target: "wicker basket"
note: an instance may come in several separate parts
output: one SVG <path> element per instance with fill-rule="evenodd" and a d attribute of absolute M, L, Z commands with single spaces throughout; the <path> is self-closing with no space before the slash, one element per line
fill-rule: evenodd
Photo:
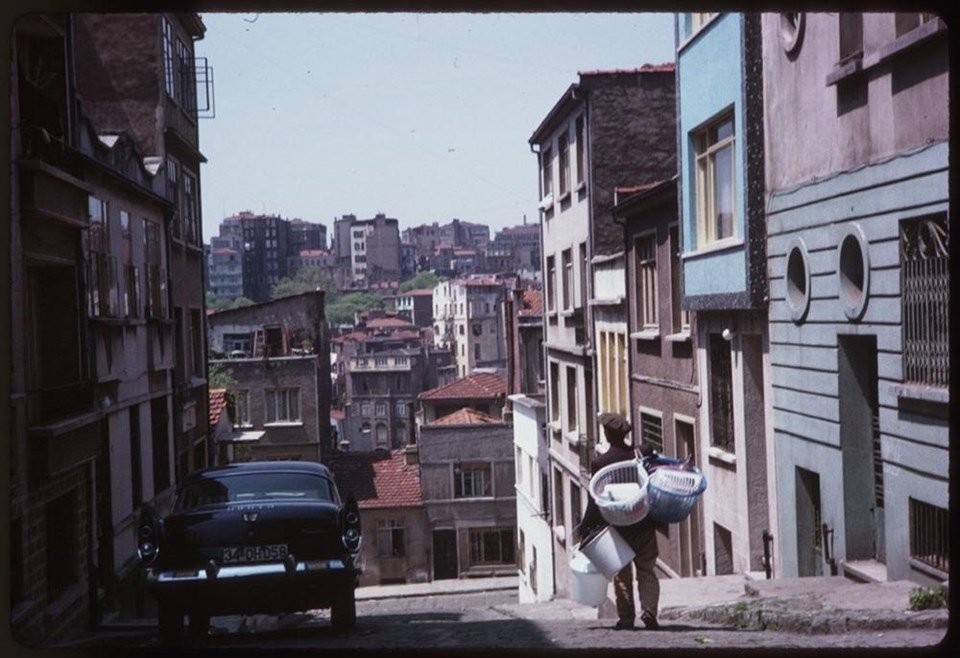
<path fill-rule="evenodd" d="M 600 469 L 590 480 L 589 491 L 601 514 L 608 523 L 615 526 L 627 526 L 641 521 L 648 513 L 647 487 L 649 478 L 640 459 L 635 459 L 614 463 Z"/>
<path fill-rule="evenodd" d="M 688 517 L 701 493 L 705 490 L 707 485 L 706 478 L 697 467 L 689 470 L 667 467 L 658 467 L 649 477 L 647 492 L 649 511 L 648 515 L 652 520 L 663 523 L 678 523 Z"/>

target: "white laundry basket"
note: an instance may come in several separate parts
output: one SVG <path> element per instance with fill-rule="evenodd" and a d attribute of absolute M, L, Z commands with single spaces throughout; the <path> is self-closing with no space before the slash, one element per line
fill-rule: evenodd
<path fill-rule="evenodd" d="M 575 548 L 570 559 L 570 567 L 572 575 L 572 598 L 579 603 L 589 606 L 598 607 L 607 599 L 608 583 L 607 577 L 599 571 L 586 555 Z"/>
<path fill-rule="evenodd" d="M 580 545 L 579 549 L 607 579 L 611 579 L 635 557 L 635 552 L 613 526 L 607 526 L 585 544 Z"/>

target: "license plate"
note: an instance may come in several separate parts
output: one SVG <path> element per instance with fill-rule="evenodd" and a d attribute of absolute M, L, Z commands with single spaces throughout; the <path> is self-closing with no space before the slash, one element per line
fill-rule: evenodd
<path fill-rule="evenodd" d="M 227 564 L 272 561 L 284 559 L 287 555 L 288 550 L 286 544 L 278 544 L 276 545 L 250 546 L 227 547 L 223 549 L 222 562 Z"/>

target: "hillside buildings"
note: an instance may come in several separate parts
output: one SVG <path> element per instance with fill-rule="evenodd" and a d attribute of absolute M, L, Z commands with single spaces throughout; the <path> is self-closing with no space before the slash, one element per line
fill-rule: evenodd
<path fill-rule="evenodd" d="M 375 217 L 368 219 L 359 219 L 350 213 L 334 220 L 333 242 L 331 248 L 336 257 L 337 269 L 336 283 L 339 289 L 354 288 L 365 288 L 367 285 L 400 280 L 400 242 L 398 222 L 395 218 L 388 218 L 384 213 L 378 213 Z"/>
<path fill-rule="evenodd" d="M 234 402 L 233 423 L 239 433 L 229 438 L 236 453 L 240 447 L 245 460 L 286 459 L 320 461 L 323 454 L 333 449 L 330 420 L 331 395 L 329 345 L 324 309 L 324 292 L 316 291 L 249 306 L 212 313 L 207 317 L 211 355 L 210 366 L 225 371 L 234 384 L 227 389 Z"/>
<path fill-rule="evenodd" d="M 457 377 L 464 377 L 470 374 L 477 368 L 505 368 L 507 347 L 505 342 L 502 305 L 506 288 L 504 282 L 497 278 L 477 276 L 440 282 L 433 290 L 434 341 L 437 347 L 453 351 Z"/>

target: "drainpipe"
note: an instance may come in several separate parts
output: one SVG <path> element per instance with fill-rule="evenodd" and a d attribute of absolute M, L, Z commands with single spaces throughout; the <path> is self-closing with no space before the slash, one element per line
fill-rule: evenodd
<path fill-rule="evenodd" d="M 769 529 L 765 529 L 762 534 L 763 546 L 763 563 L 766 579 L 772 579 L 772 566 L 771 545 L 774 538 Z"/>

